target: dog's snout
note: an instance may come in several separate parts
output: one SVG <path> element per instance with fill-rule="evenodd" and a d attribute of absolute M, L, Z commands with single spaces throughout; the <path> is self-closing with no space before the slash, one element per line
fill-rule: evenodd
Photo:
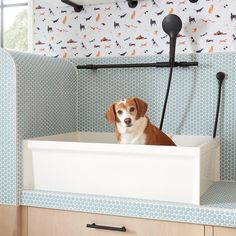
<path fill-rule="evenodd" d="M 130 125 L 132 120 L 130 119 L 132 118 L 126 118 L 124 121 L 126 125 Z"/>

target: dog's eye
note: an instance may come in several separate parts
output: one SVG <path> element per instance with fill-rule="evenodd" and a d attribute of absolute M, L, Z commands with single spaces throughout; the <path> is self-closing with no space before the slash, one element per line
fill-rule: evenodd
<path fill-rule="evenodd" d="M 135 110 L 134 106 L 133 108 L 132 106 L 129 110 L 130 112 L 134 112 Z"/>
<path fill-rule="evenodd" d="M 120 115 L 124 114 L 123 113 L 123 111 L 121 110 L 119 110 L 116 112 Z"/>

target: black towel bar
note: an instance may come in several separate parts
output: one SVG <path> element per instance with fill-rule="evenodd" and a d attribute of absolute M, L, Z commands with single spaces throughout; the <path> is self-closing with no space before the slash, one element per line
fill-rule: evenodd
<path fill-rule="evenodd" d="M 93 65 L 95 64 L 79 65 L 78 64 L 77 69 L 96 69 L 113 68 L 127 68 L 144 67 L 170 67 L 170 62 L 157 62 L 155 63 L 148 63 L 130 64 L 107 64 Z M 174 67 L 185 67 L 194 66 L 198 66 L 198 62 L 175 62 L 174 65 Z"/>

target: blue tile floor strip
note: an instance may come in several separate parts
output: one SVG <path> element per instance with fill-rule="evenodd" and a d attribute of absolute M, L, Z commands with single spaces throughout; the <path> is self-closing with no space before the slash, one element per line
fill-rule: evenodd
<path fill-rule="evenodd" d="M 236 210 L 236 183 L 234 182 L 222 182 L 224 181 L 213 184 L 208 190 L 201 198 L 201 203 L 202 205 L 206 205 L 210 207 L 217 208 L 223 208 Z"/>

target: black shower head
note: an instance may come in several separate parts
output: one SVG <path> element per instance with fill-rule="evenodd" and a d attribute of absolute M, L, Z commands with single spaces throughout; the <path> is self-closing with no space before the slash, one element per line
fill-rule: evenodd
<path fill-rule="evenodd" d="M 177 37 L 177 36 L 180 31 L 182 27 L 182 22 L 180 18 L 177 15 L 171 14 L 169 15 L 168 15 L 163 19 L 162 26 L 163 30 L 171 37 Z"/>
<path fill-rule="evenodd" d="M 180 18 L 177 15 L 171 14 L 169 15 L 168 15 L 163 19 L 162 26 L 163 30 L 169 35 L 170 39 L 170 62 L 173 67 L 175 59 L 175 53 L 176 39 L 178 35 L 178 34 L 182 28 L 182 22 Z"/>

